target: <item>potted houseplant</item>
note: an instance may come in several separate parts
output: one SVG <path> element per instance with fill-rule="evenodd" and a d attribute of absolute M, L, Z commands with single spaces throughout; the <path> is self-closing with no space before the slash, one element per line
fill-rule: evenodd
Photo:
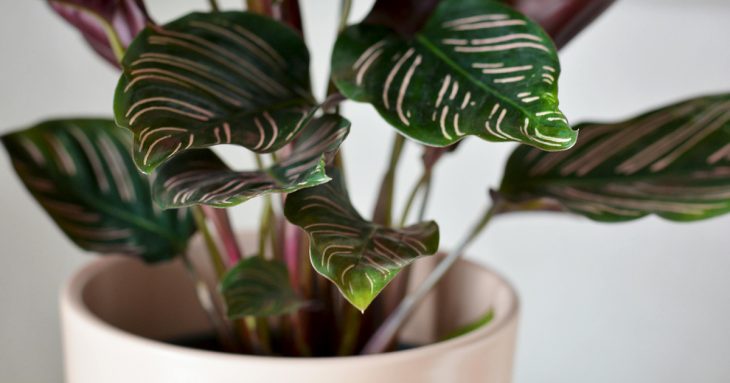
<path fill-rule="evenodd" d="M 50 121 L 2 138 L 23 183 L 76 244 L 93 252 L 134 256 L 102 260 L 79 272 L 63 294 L 68 381 L 207 380 L 279 381 L 295 376 L 301 379 L 397 380 L 508 381 L 517 315 L 515 295 L 502 279 L 457 259 L 494 216 L 522 211 L 569 211 L 602 221 L 624 221 L 652 214 L 675 220 L 699 220 L 727 212 L 727 96 L 702 97 L 670 106 L 619 124 L 570 125 L 557 107 L 557 81 L 560 70 L 556 50 L 611 2 L 568 2 L 555 8 L 528 1 L 511 4 L 536 21 L 499 2 L 482 0 L 409 2 L 379 1 L 363 23 L 342 29 L 332 56 L 332 85 L 326 98 L 318 101 L 311 95 L 307 51 L 302 41 L 296 1 L 249 1 L 249 12 L 225 12 L 195 13 L 162 25 L 154 23 L 140 1 L 55 1 L 50 4 L 81 30 L 94 49 L 124 70 L 115 95 L 114 120 L 84 119 Z M 466 136 L 523 143 L 509 159 L 502 184 L 491 193 L 492 202 L 452 253 L 442 258 L 428 257 L 438 251 L 438 226 L 424 219 L 424 201 L 413 215 L 419 193 L 426 202 L 435 165 Z M 344 99 L 371 103 L 397 131 L 372 220 L 365 220 L 347 200 L 344 162 L 337 152 L 351 125 L 337 110 Z M 394 220 L 393 191 L 400 151 L 409 139 L 424 145 L 424 170 L 408 201 Z M 265 200 L 258 239 L 236 237 L 223 209 L 257 197 Z M 231 170 L 209 147 L 233 143 L 257 154 L 259 170 Z M 307 357 L 379 353 L 407 346 L 423 346 L 407 351 L 355 358 L 313 359 Z M 410 316 L 414 319 L 397 343 L 395 336 Z M 229 354 L 192 351 L 192 347 L 221 349 Z M 208 329 L 215 339 L 192 338 Z M 145 269 L 134 258 L 157 264 Z M 413 270 L 406 266 L 423 256 Z M 189 241 L 197 227 L 199 240 Z M 407 342 L 437 342 L 427 346 Z"/>

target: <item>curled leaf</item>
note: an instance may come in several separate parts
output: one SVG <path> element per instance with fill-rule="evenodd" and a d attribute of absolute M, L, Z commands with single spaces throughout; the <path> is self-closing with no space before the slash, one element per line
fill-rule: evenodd
<path fill-rule="evenodd" d="M 217 12 L 208 14 L 192 13 L 164 26 L 151 26 L 142 31 L 129 48 L 123 62 L 124 72 L 120 79 L 115 96 L 115 115 L 118 124 L 133 131 L 135 140 L 134 158 L 141 171 L 149 172 L 168 159 L 189 149 L 199 149 L 221 144 L 240 145 L 259 153 L 274 152 L 290 142 L 312 116 L 314 102 L 309 90 L 309 54 L 302 38 L 297 32 L 267 17 L 244 12 Z"/>
<path fill-rule="evenodd" d="M 222 207 L 237 205 L 262 194 L 291 192 L 304 188 L 318 185 L 331 180 L 325 173 L 325 165 L 336 152 L 348 134 L 350 122 L 338 115 L 329 114 L 313 120 L 305 127 L 295 141 L 290 155 L 264 170 L 242 171 L 233 171 L 210 150 L 190 150 L 170 160 L 158 168 L 154 183 L 153 194 L 157 203 L 164 208 L 187 206 L 201 204 Z"/>
<path fill-rule="evenodd" d="M 305 230 L 310 238 L 310 255 L 312 264 L 316 271 L 336 284 L 343 296 L 359 310 L 364 311 L 372 301 L 397 274 L 402 269 L 420 257 L 434 254 L 438 250 L 439 233 L 437 224 L 432 221 L 420 223 L 399 229 L 389 228 L 364 220 L 350 203 L 347 191 L 338 171 L 331 170 L 333 181 L 316 187 L 301 190 L 290 195 L 286 200 L 285 214 L 289 221 Z"/>

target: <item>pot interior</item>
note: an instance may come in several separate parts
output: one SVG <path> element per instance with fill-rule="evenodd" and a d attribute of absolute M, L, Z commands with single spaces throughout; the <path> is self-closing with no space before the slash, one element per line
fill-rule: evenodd
<path fill-rule="evenodd" d="M 88 279 L 81 289 L 82 300 L 89 311 L 103 321 L 121 330 L 150 339 L 164 341 L 211 333 L 213 329 L 199 304 L 192 281 L 181 262 L 176 261 L 150 266 L 134 259 L 119 258 Z M 515 313 L 517 306 L 517 299 L 508 283 L 491 271 L 469 261 L 459 261 L 426 299 L 401 332 L 400 342 L 406 344 L 424 345 L 432 343 L 459 328 L 478 320 L 490 309 L 494 310 L 494 319 L 480 331 L 497 327 Z M 420 260 L 413 265 L 410 288 L 419 284 L 434 267 L 441 255 Z"/>

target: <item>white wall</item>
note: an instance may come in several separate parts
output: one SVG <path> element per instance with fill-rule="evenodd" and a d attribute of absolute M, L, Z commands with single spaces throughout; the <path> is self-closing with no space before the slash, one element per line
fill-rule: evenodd
<path fill-rule="evenodd" d="M 692 224 L 676 224 L 650 218 L 627 224 L 605 225 L 562 215 L 518 215 L 501 218 L 471 250 L 474 257 L 500 270 L 514 282 L 524 300 L 516 382 L 704 382 L 730 381 L 730 296 L 730 257 L 728 253 L 730 216 Z M 620 119 L 652 107 L 702 93 L 730 91 L 730 1 L 623 0 L 562 52 L 563 74 L 560 83 L 564 111 L 574 121 Z M 23 190 L 4 155 L 0 155 L 0 245 L 0 382 L 60 382 L 61 360 L 55 299 L 60 283 L 91 256 L 81 254 L 60 234 Z M 110 115 L 116 72 L 95 59 L 76 34 L 48 11 L 43 1 L 15 1 L 0 14 L 0 133 L 56 116 Z M 440 165 L 432 212 L 441 225 L 445 247 L 454 244 L 464 226 L 475 220 L 475 207 L 486 203 L 486 187 L 498 184 L 503 163 L 512 146 L 473 141 Z M 375 152 L 387 153 L 391 131 L 367 105 L 351 105 L 345 113 L 355 124 L 344 151 L 355 201 L 365 212 L 369 211 L 384 161 L 373 161 Z M 316 83 L 323 82 L 332 39 L 337 0 L 304 1 Z M 162 21 L 193 7 L 204 9 L 205 0 L 147 0 L 153 13 Z M 410 147 L 401 174 L 405 186 L 418 175 L 417 151 Z M 235 210 L 235 220 L 244 226 L 251 226 L 258 213 L 249 205 Z M 366 11 L 369 1 L 355 1 L 357 17 Z M 231 0 L 223 3 L 233 8 L 243 1 Z"/>

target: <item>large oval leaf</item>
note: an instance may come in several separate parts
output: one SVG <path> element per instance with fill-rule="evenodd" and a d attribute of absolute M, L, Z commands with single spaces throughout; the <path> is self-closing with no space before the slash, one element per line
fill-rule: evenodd
<path fill-rule="evenodd" d="M 573 149 L 559 153 L 546 153 L 527 147 L 520 147 L 512 155 L 508 163 L 500 193 L 509 200 L 521 202 L 545 198 L 556 201 L 569 210 L 599 221 L 625 221 L 653 214 L 672 220 L 686 221 L 707 218 L 730 211 L 730 94 L 694 99 L 660 109 L 625 122 L 614 124 L 581 124 L 581 139 Z"/>
<path fill-rule="evenodd" d="M 157 170 L 152 194 L 159 205 L 165 208 L 202 204 L 223 207 L 237 205 L 262 194 L 290 192 L 324 183 L 330 180 L 325 173 L 325 164 L 335 153 L 348 134 L 350 125 L 349 121 L 337 115 L 328 114 L 311 121 L 302 131 L 295 141 L 291 155 L 264 170 L 248 171 L 233 171 L 210 150 L 192 150 L 182 154 L 164 164 Z"/>
<path fill-rule="evenodd" d="M 138 172 L 130 156 L 131 140 L 128 133 L 116 127 L 111 120 L 78 119 L 49 121 L 26 130 L 2 136 L 2 140 L 22 181 L 36 199 L 69 238 L 82 248 L 93 252 L 135 255 L 151 262 L 172 258 L 185 249 L 187 240 L 194 230 L 194 225 L 187 210 L 159 211 L 152 202 L 148 178 Z"/>
<path fill-rule="evenodd" d="M 399 229 L 394 229 L 371 223 L 360 216 L 350 202 L 347 191 L 338 170 L 330 170 L 333 180 L 326 184 L 292 193 L 286 200 L 285 214 L 289 221 L 303 228 L 309 234 L 311 262 L 316 271 L 336 284 L 343 296 L 358 309 L 364 311 L 372 301 L 395 276 L 401 270 L 419 257 L 433 254 L 438 250 L 439 232 L 437 224 L 433 221 L 425 222 Z"/>
<path fill-rule="evenodd" d="M 145 29 L 132 43 L 123 61 L 124 72 L 117 87 L 115 98 L 115 114 L 118 124 L 133 130 L 135 139 L 134 159 L 141 170 L 148 172 L 169 158 L 187 149 L 208 147 L 219 144 L 236 144 L 261 153 L 276 151 L 291 140 L 311 115 L 312 97 L 309 91 L 309 55 L 302 39 L 295 31 L 264 16 L 239 12 L 219 12 L 210 14 L 193 13 L 162 27 L 152 26 Z"/>
<path fill-rule="evenodd" d="M 259 256 L 255 256 L 243 260 L 227 271 L 220 284 L 220 290 L 227 305 L 227 315 L 231 320 L 249 316 L 263 317 L 286 314 L 297 310 L 307 303 L 298 296 L 289 283 L 288 269 L 281 261 L 267 260 Z"/>
<path fill-rule="evenodd" d="M 346 29 L 337 40 L 332 60 L 335 83 L 344 95 L 354 100 L 371 103 L 388 122 L 412 139 L 429 145 L 442 146 L 453 144 L 468 134 L 492 141 L 518 141 L 550 151 L 567 149 L 574 144 L 577 133 L 571 129 L 565 117 L 558 108 L 557 85 L 560 67 L 555 48 L 546 33 L 538 25 L 507 6 L 492 1 L 478 0 L 444 0 L 438 7 L 422 30 L 410 38 L 402 37 L 384 26 L 361 24 Z"/>

